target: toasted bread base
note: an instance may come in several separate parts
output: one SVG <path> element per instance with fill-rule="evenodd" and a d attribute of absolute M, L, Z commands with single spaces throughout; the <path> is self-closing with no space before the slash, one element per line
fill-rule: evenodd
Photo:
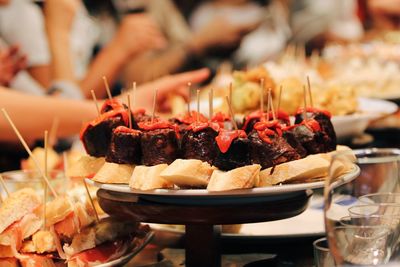
<path fill-rule="evenodd" d="M 94 181 L 101 183 L 122 184 L 128 184 L 129 182 L 135 167 L 134 165 L 124 164 L 119 164 L 107 162 L 105 162 L 105 163 L 96 174 L 93 178 L 93 182 Z"/>
<path fill-rule="evenodd" d="M 160 176 L 161 172 L 169 166 L 166 164 L 160 164 L 153 166 L 137 166 L 133 172 L 129 184 L 129 186 L 134 189 L 143 190 L 151 190 L 165 188 L 174 188 L 174 184 Z"/>
<path fill-rule="evenodd" d="M 212 175 L 207 188 L 208 191 L 222 191 L 239 189 L 252 188 L 258 184 L 261 166 L 257 164 L 250 165 L 241 167 L 225 172 L 219 170 L 215 170 Z"/>

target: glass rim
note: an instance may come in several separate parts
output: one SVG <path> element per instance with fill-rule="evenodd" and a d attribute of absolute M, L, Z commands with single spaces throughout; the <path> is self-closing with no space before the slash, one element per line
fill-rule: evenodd
<path fill-rule="evenodd" d="M 375 215 L 355 215 L 355 217 L 349 215 L 342 217 L 339 219 L 339 223 L 344 226 L 362 226 L 364 225 L 351 224 L 344 222 L 344 219 L 350 219 L 369 218 L 380 218 L 389 219 L 396 218 L 394 219 L 400 218 L 400 215 L 379 215 L 373 214 Z M 380 227 L 383 225 L 366 225 L 364 226 L 375 227 Z"/>
<path fill-rule="evenodd" d="M 314 241 L 313 242 L 313 247 L 318 249 L 319 250 L 326 252 L 330 252 L 329 247 L 328 241 L 327 237 L 323 237 L 318 239 Z M 325 241 L 327 245 L 328 246 L 324 247 L 318 244 L 322 242 Z"/>
<path fill-rule="evenodd" d="M 355 156 L 355 163 L 361 164 L 376 163 L 382 163 L 398 161 L 400 162 L 400 149 L 396 148 L 367 148 L 363 149 L 359 149 L 340 151 L 334 152 L 332 155 L 331 162 L 338 158 L 343 157 L 341 156 L 351 155 Z M 374 154 L 378 154 L 376 157 L 367 157 Z M 380 157 L 378 153 L 383 153 Z"/>
<path fill-rule="evenodd" d="M 371 206 L 385 206 L 385 207 L 389 206 L 396 207 L 400 209 L 400 203 L 378 203 L 364 204 L 364 203 L 361 205 L 356 205 L 348 208 L 349 214 L 351 214 L 351 210 L 354 208 L 361 208 Z M 364 214 L 354 213 L 352 214 L 360 216 L 365 216 Z M 398 216 L 396 215 L 387 215 L 390 216 Z M 374 215 L 378 215 L 380 214 L 376 214 Z M 400 211 L 399 214 L 400 216 Z"/>
<path fill-rule="evenodd" d="M 380 196 L 396 196 L 400 197 L 400 192 L 379 192 L 375 193 L 371 193 L 363 195 L 357 198 L 361 201 L 363 199 L 368 199 L 369 197 Z M 395 202 L 381 202 L 380 204 L 395 204 Z M 367 204 L 378 204 L 380 203 L 366 203 L 362 202 L 362 203 Z"/>

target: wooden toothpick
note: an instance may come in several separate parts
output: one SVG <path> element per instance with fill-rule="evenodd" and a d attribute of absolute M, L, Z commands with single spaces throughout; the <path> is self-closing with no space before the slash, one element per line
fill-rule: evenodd
<path fill-rule="evenodd" d="M 99 222 L 99 216 L 95 207 L 93 200 L 91 196 L 86 182 L 84 178 L 82 181 L 83 181 L 84 186 L 86 190 L 87 196 L 94 212 L 95 213 L 96 221 Z"/>
<path fill-rule="evenodd" d="M 270 90 L 269 88 L 268 93 L 268 100 L 270 103 L 271 111 L 273 119 L 274 120 L 276 120 L 276 117 L 273 103 L 272 98 L 271 88 Z M 267 112 L 269 112 L 268 110 Z"/>
<path fill-rule="evenodd" d="M 48 133 L 47 129 L 44 133 L 44 171 L 46 175 L 47 177 L 48 175 Z M 45 181 L 43 181 L 43 189 L 44 193 L 43 198 L 44 196 L 43 203 L 43 230 L 47 229 L 46 228 L 46 212 L 47 194 L 47 185 Z"/>
<path fill-rule="evenodd" d="M 132 129 L 132 115 L 131 106 L 130 95 L 128 92 L 127 96 L 128 112 L 129 124 L 129 128 Z"/>
<path fill-rule="evenodd" d="M 197 109 L 196 120 L 198 122 L 199 122 L 200 106 L 200 99 L 199 95 L 200 91 L 199 88 L 196 92 Z"/>
<path fill-rule="evenodd" d="M 230 99 L 226 96 L 226 99 L 229 109 L 231 120 L 235 130 L 238 130 L 238 126 L 237 125 L 234 117 L 234 113 L 232 107 Z"/>
<path fill-rule="evenodd" d="M 156 102 L 158 90 L 156 89 L 154 90 L 153 99 L 153 105 L 152 116 L 151 123 L 155 122 L 154 121 L 156 108 Z"/>
<path fill-rule="evenodd" d="M 91 90 L 91 94 L 94 102 L 95 104 L 96 109 L 99 117 L 100 115 L 100 111 L 97 100 L 94 90 Z"/>
<path fill-rule="evenodd" d="M 279 91 L 279 95 L 277 107 L 277 112 L 279 112 L 280 108 L 282 94 L 282 90 L 283 88 L 281 84 Z"/>
<path fill-rule="evenodd" d="M 304 105 L 303 116 L 304 118 L 302 119 L 307 120 L 307 105 L 306 88 L 303 84 L 303 89 Z"/>
<path fill-rule="evenodd" d="M 308 91 L 310 103 L 310 106 L 313 107 L 314 105 L 313 106 L 313 101 L 311 87 L 309 76 L 307 76 Z"/>
<path fill-rule="evenodd" d="M 211 120 L 213 117 L 213 88 L 211 88 L 209 92 L 209 119 Z"/>
<path fill-rule="evenodd" d="M 0 181 L 3 188 L 6 193 L 7 197 L 11 196 L 10 195 L 10 192 L 9 192 L 4 180 L 1 174 L 0 175 Z"/>
<path fill-rule="evenodd" d="M 107 78 L 105 76 L 101 77 L 103 78 L 104 83 L 108 97 L 111 101 L 112 97 L 110 89 Z"/>
<path fill-rule="evenodd" d="M 33 156 L 33 154 L 31 150 L 23 138 L 13 122 L 4 108 L 1 108 L 2 112 L 4 116 L 14 131 L 21 143 L 24 147 L 27 152 L 32 159 L 34 163 L 36 168 L 39 172 L 40 174 L 46 182 L 54 197 L 58 197 L 58 195 L 54 189 L 51 185 L 47 176 L 43 171 L 39 164 L 38 163 L 37 159 Z"/>
<path fill-rule="evenodd" d="M 264 79 L 260 79 L 260 106 L 261 114 L 263 117 L 264 111 Z"/>
<path fill-rule="evenodd" d="M 191 115 L 190 110 L 191 94 L 191 82 L 189 82 L 187 83 L 188 93 L 188 100 L 187 107 L 187 111 L 190 117 Z"/>

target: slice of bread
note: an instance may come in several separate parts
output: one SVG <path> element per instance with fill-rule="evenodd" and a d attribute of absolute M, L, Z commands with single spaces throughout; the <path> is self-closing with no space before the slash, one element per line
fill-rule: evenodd
<path fill-rule="evenodd" d="M 41 204 L 41 200 L 34 190 L 30 188 L 26 188 L 19 190 L 12 193 L 10 195 L 3 203 L 0 207 L 0 234 L 9 226 L 13 223 L 21 219 L 26 215 L 31 212 L 35 209 Z"/>
<path fill-rule="evenodd" d="M 212 175 L 207 188 L 208 191 L 220 191 L 240 189 L 252 188 L 258 184 L 261 166 L 257 164 L 252 164 L 254 165 L 249 165 L 241 167 L 225 172 L 219 170 L 215 170 Z"/>
<path fill-rule="evenodd" d="M 270 186 L 286 182 L 289 182 L 305 180 L 309 181 L 313 179 L 324 177 L 328 176 L 328 170 L 330 163 L 322 154 L 317 154 L 313 155 L 310 155 L 305 158 L 284 163 L 277 165 L 274 167 L 268 168 L 260 172 L 260 180 L 258 186 L 261 187 Z"/>
<path fill-rule="evenodd" d="M 35 248 L 35 251 L 40 254 L 47 252 L 55 252 L 56 250 L 56 245 L 55 241 L 54 236 L 50 231 L 46 231 L 40 230 L 32 236 L 32 241 Z"/>
<path fill-rule="evenodd" d="M 134 165 L 124 164 L 119 164 L 107 162 L 105 162 L 105 163 L 96 174 L 93 178 L 93 182 L 94 181 L 101 183 L 122 184 L 128 184 L 131 177 L 134 169 L 135 167 Z"/>
<path fill-rule="evenodd" d="M 153 166 L 137 166 L 133 172 L 129 185 L 131 188 L 141 190 L 149 190 L 165 188 L 172 188 L 175 186 L 170 182 L 160 176 L 160 173 L 168 167 L 166 163 Z"/>
<path fill-rule="evenodd" d="M 46 205 L 46 227 L 49 227 L 63 220 L 70 214 L 74 211 L 74 207 L 72 201 L 67 197 L 59 197 L 48 203 Z"/>
<path fill-rule="evenodd" d="M 83 155 L 67 169 L 67 176 L 70 177 L 78 177 L 82 178 L 87 177 L 93 177 L 100 169 L 104 164 L 105 162 L 105 158 L 103 157 L 94 157 L 87 155 Z"/>
<path fill-rule="evenodd" d="M 209 164 L 200 160 L 192 159 L 177 159 L 161 172 L 160 176 L 166 180 L 180 187 L 192 187 L 196 188 L 203 187 L 205 188 L 207 186 L 213 172 L 215 168 L 214 168 Z"/>

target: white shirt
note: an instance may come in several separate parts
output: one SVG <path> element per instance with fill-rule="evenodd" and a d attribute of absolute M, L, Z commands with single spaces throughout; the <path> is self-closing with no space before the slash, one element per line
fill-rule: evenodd
<path fill-rule="evenodd" d="M 45 29 L 43 16 L 40 8 L 29 0 L 12 0 L 7 6 L 0 6 L 0 36 L 8 45 L 18 44 L 22 53 L 26 54 L 28 58 L 28 67 L 33 66 L 48 65 L 50 62 L 50 56 Z"/>

